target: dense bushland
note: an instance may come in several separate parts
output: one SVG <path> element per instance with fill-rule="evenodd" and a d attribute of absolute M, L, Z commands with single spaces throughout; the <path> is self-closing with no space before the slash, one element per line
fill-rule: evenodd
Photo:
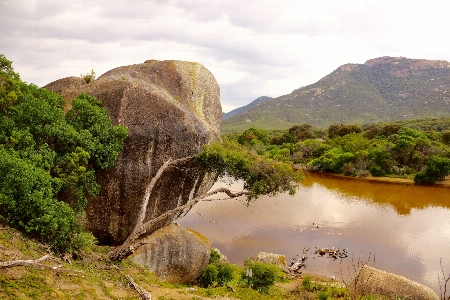
<path fill-rule="evenodd" d="M 245 146 L 251 151 L 275 160 L 301 165 L 312 171 L 321 171 L 363 177 L 368 175 L 413 178 L 416 182 L 430 184 L 443 180 L 450 172 L 450 127 L 447 119 L 431 120 L 420 120 L 364 125 L 353 125 L 333 124 L 327 130 L 314 128 L 311 124 L 296 125 L 285 131 L 268 131 L 252 128 L 240 133 L 229 134 L 224 136 L 224 140 L 233 140 Z"/>
<path fill-rule="evenodd" d="M 88 198 L 97 195 L 100 187 L 95 180 L 95 171 L 113 166 L 121 150 L 128 131 L 124 126 L 114 126 L 99 100 L 83 93 L 73 100 L 71 110 L 63 112 L 64 100 L 56 93 L 22 82 L 19 75 L 13 69 L 10 61 L 0 54 L 0 214 L 0 220 L 55 248 L 59 251 L 77 251 L 93 243 L 94 237 L 83 229 L 83 215 Z"/>

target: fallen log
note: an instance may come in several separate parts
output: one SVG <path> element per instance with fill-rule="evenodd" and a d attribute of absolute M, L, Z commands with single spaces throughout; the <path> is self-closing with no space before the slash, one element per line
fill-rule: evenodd
<path fill-rule="evenodd" d="M 151 294 L 135 282 L 130 275 L 125 275 L 125 276 L 130 283 L 140 296 L 142 300 L 151 300 Z"/>

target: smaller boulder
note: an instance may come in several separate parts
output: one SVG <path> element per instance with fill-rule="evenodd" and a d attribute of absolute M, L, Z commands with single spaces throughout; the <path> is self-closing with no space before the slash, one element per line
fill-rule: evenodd
<path fill-rule="evenodd" d="M 285 255 L 276 254 L 263 252 L 259 252 L 259 253 L 248 258 L 248 259 L 253 261 L 256 262 L 260 262 L 268 264 L 272 264 L 278 266 L 283 271 L 287 273 L 289 273 L 289 271 L 287 267 Z"/>
<path fill-rule="evenodd" d="M 348 287 L 350 292 L 355 295 L 378 295 L 392 299 L 402 299 L 406 298 L 409 300 L 439 300 L 438 295 L 430 288 L 401 276 L 393 274 L 364 265 L 360 270 L 353 280 L 350 286 Z"/>
<path fill-rule="evenodd" d="M 146 267 L 163 281 L 171 283 L 190 283 L 200 277 L 204 268 L 208 264 L 210 256 L 211 242 L 210 240 L 198 233 L 187 229 L 177 224 L 169 224 L 141 240 L 145 244 L 139 247 L 130 257 L 135 263 Z"/>

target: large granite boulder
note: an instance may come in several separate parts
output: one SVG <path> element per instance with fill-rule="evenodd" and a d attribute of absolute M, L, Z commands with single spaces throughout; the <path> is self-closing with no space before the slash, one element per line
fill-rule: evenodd
<path fill-rule="evenodd" d="M 62 95 L 66 102 L 66 109 L 70 109 L 72 99 L 81 93 L 87 93 L 101 100 L 114 123 L 128 126 L 129 132 L 124 147 L 114 167 L 97 173 L 97 181 L 101 186 L 100 195 L 90 200 L 86 209 L 88 227 L 101 243 L 120 244 L 126 239 L 134 227 L 146 187 L 166 160 L 190 157 L 199 152 L 203 145 L 219 139 L 221 122 L 220 89 L 214 77 L 202 64 L 180 61 L 161 61 L 151 60 L 144 63 L 116 68 L 107 72 L 88 85 L 79 77 L 64 78 L 48 84 L 45 88 L 55 91 Z M 188 159 L 167 169 L 155 186 L 148 203 L 145 222 L 183 204 L 193 197 L 208 190 L 213 182 L 214 176 L 206 173 L 196 165 L 193 159 Z M 179 217 L 187 211 L 162 221 L 153 230 L 159 229 Z"/>
<path fill-rule="evenodd" d="M 401 276 L 393 274 L 364 265 L 360 270 L 353 280 L 349 287 L 350 292 L 355 295 L 378 295 L 392 299 L 424 300 L 439 300 L 438 295 L 430 288 Z"/>
<path fill-rule="evenodd" d="M 198 233 L 189 230 L 176 224 L 171 224 L 158 230 L 140 241 L 145 244 L 139 247 L 130 257 L 136 263 L 146 267 L 163 281 L 171 283 L 188 283 L 192 282 L 201 276 L 203 270 L 208 263 L 210 257 L 211 241 Z"/>

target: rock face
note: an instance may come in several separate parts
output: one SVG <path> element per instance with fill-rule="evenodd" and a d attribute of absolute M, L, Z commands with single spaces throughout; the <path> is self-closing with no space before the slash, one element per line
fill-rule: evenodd
<path fill-rule="evenodd" d="M 210 253 L 211 241 L 197 233 L 188 230 L 176 224 L 171 224 L 158 230 L 141 241 L 148 243 L 138 248 L 130 257 L 136 263 L 146 267 L 155 274 L 162 280 L 172 283 L 189 283 L 200 277 L 204 268 L 209 263 Z"/>
<path fill-rule="evenodd" d="M 89 230 L 96 236 L 100 243 L 119 244 L 126 239 L 134 227 L 145 189 L 158 170 L 169 158 L 174 159 L 185 158 L 197 154 L 203 145 L 219 139 L 221 122 L 220 89 L 214 77 L 202 64 L 179 61 L 161 61 L 151 60 L 144 63 L 116 68 L 107 72 L 88 85 L 81 78 L 75 77 L 64 78 L 48 84 L 45 88 L 61 93 L 66 102 L 66 109 L 70 108 L 72 99 L 81 93 L 87 93 L 101 100 L 114 123 L 129 127 L 129 135 L 114 168 L 97 172 L 97 182 L 102 186 L 100 194 L 90 201 L 86 209 Z M 151 194 L 145 221 L 152 219 L 171 209 L 184 204 L 193 197 L 208 190 L 213 182 L 212 174 L 207 174 L 190 159 L 166 170 Z M 179 216 L 175 216 L 156 225 L 155 230 L 171 222 Z"/>
<path fill-rule="evenodd" d="M 289 271 L 287 267 L 286 260 L 284 255 L 269 253 L 264 252 L 260 252 L 248 258 L 250 260 L 264 263 L 268 264 L 272 264 L 277 266 L 281 269 L 287 273 L 289 273 Z"/>
<path fill-rule="evenodd" d="M 401 276 L 396 275 L 367 266 L 362 267 L 358 274 L 353 281 L 349 289 L 352 293 L 356 293 L 356 295 L 380 295 L 392 299 L 404 299 L 404 297 L 413 300 L 438 300 L 439 298 L 437 294 L 432 290 L 425 286 Z"/>

